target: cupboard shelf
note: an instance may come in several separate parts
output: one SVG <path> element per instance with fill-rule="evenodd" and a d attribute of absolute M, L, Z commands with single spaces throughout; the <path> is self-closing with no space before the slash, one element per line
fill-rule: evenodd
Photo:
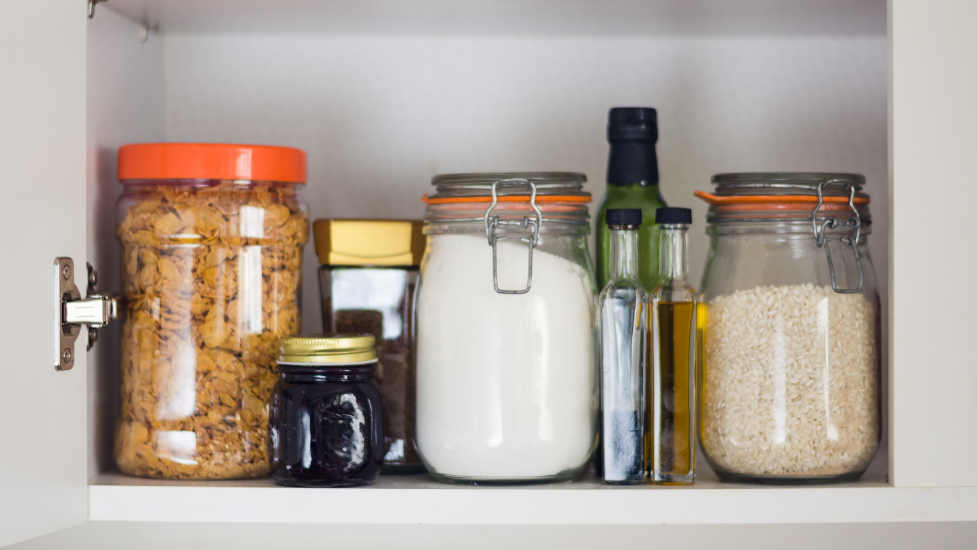
<path fill-rule="evenodd" d="M 517 525 L 540 524 L 568 525 L 653 524 L 772 524 L 925 521 L 977 521 L 977 487 L 939 488 L 896 488 L 879 478 L 832 486 L 784 487 L 728 484 L 708 475 L 691 486 L 664 486 L 607 487 L 592 477 L 572 483 L 551 485 L 482 487 L 446 485 L 434 482 L 429 476 L 383 477 L 370 487 L 335 489 L 298 489 L 275 486 L 270 479 L 210 482 L 184 482 L 138 479 L 113 472 L 92 477 L 89 487 L 89 519 L 95 521 L 243 522 L 337 524 L 474 524 Z"/>

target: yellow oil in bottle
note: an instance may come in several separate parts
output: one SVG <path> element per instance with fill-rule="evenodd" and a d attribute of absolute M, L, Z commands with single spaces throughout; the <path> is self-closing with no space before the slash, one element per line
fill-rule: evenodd
<path fill-rule="evenodd" d="M 649 451 L 651 478 L 655 483 L 678 484 L 691 483 L 694 476 L 694 407 L 692 391 L 695 383 L 695 331 L 699 328 L 693 325 L 695 317 L 695 302 L 658 302 L 653 332 L 657 332 L 657 342 L 650 349 L 653 374 L 649 378 L 650 385 L 649 414 Z"/>

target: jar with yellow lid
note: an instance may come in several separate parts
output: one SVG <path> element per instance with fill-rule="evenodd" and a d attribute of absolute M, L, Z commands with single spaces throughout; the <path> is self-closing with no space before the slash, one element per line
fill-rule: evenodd
<path fill-rule="evenodd" d="M 414 295 L 425 244 L 421 220 L 320 219 L 314 223 L 315 244 L 321 266 L 319 272 L 324 332 L 336 333 L 368 333 L 376 337 L 378 360 L 374 377 L 380 388 L 384 403 L 384 473 L 403 474 L 424 472 L 424 467 L 415 449 L 414 436 L 415 384 L 414 323 Z"/>
<path fill-rule="evenodd" d="M 273 480 L 280 485 L 312 487 L 335 487 L 367 485 L 378 476 L 383 455 L 383 433 L 382 402 L 379 389 L 372 377 L 377 364 L 376 341 L 371 334 L 320 334 L 287 337 L 278 340 L 278 370 L 280 377 L 274 389 L 270 414 L 269 447 Z"/>

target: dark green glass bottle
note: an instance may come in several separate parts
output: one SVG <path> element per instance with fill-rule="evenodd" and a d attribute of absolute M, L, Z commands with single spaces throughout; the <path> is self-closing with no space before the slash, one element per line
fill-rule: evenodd
<path fill-rule="evenodd" d="M 610 109 L 607 133 L 610 149 L 607 179 L 607 190 L 598 215 L 596 234 L 597 268 L 600 289 L 610 280 L 612 266 L 611 259 L 610 232 L 605 219 L 607 209 L 641 209 L 643 220 L 654 220 L 656 209 L 666 206 L 659 188 L 659 175 L 655 146 L 658 136 L 656 109 L 628 107 Z M 658 226 L 652 223 L 642 224 L 638 234 L 638 275 L 641 283 L 649 293 L 655 288 L 658 276 L 659 262 L 658 256 L 659 240 Z"/>

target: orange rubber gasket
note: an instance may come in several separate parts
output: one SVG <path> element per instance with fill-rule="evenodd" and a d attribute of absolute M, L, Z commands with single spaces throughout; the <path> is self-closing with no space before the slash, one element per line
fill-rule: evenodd
<path fill-rule="evenodd" d="M 816 205 L 816 203 L 798 202 L 792 203 L 760 203 L 728 204 L 714 205 L 717 209 L 717 213 L 744 212 L 801 212 L 810 213 Z M 843 203 L 823 203 L 819 211 L 830 212 L 841 212 L 850 211 L 847 202 Z"/>
<path fill-rule="evenodd" d="M 431 198 L 427 195 L 423 195 L 422 199 L 425 204 L 473 203 L 492 203 L 492 197 L 477 196 L 473 197 L 455 197 Z M 592 197 L 574 196 L 538 196 L 536 198 L 536 203 L 563 203 L 567 202 L 576 203 L 587 203 L 592 202 Z M 530 203 L 530 196 L 523 196 L 498 196 L 498 202 L 519 203 Z"/>
<path fill-rule="evenodd" d="M 785 204 L 796 203 L 809 203 L 816 204 L 818 200 L 816 196 L 800 195 L 768 195 L 746 196 L 718 196 L 700 191 L 694 191 L 694 195 L 711 205 L 723 206 L 732 205 L 752 205 L 756 208 L 763 209 L 775 209 Z M 845 197 L 827 196 L 823 198 L 823 204 L 847 204 L 850 200 Z M 867 197 L 854 197 L 854 204 L 869 204 L 871 200 Z"/>

